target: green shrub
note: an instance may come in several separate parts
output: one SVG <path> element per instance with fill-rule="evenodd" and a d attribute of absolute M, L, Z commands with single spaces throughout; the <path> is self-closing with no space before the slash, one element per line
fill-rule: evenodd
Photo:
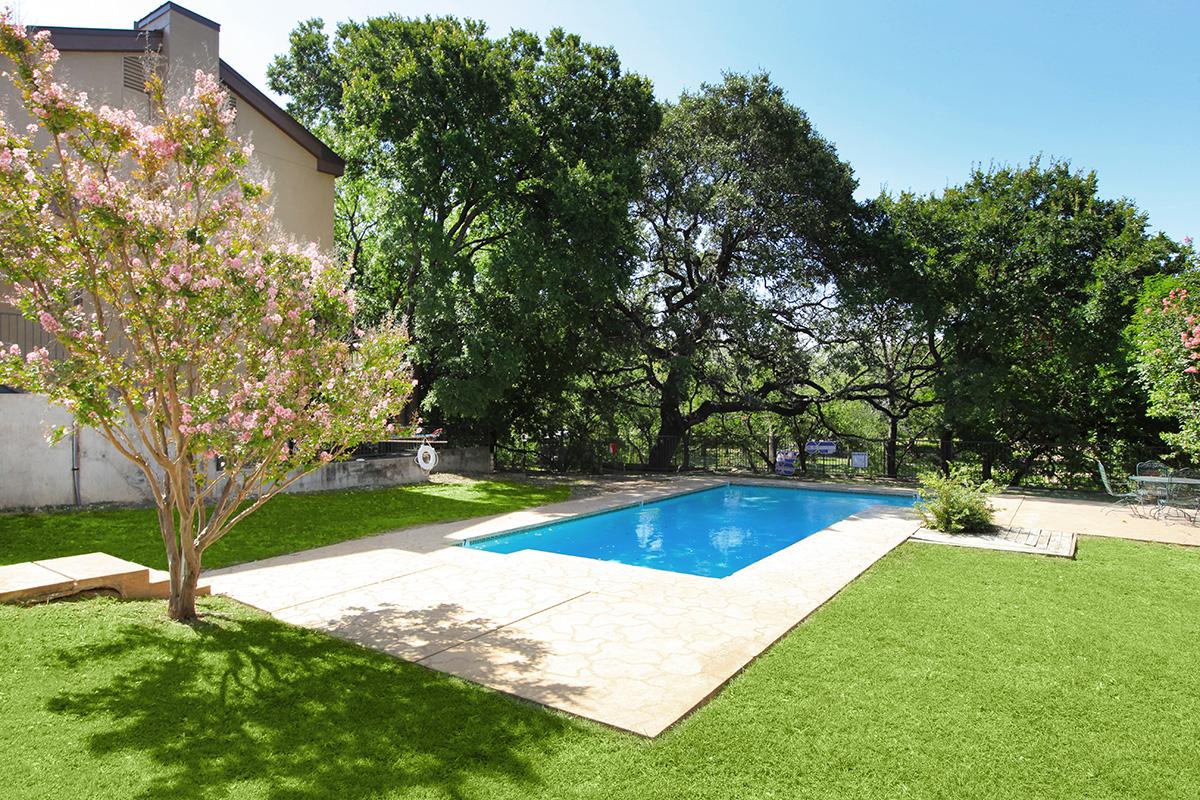
<path fill-rule="evenodd" d="M 982 531 L 990 529 L 993 511 L 987 495 L 996 491 L 998 487 L 991 481 L 976 483 L 965 468 L 952 464 L 949 476 L 938 473 L 928 473 L 921 476 L 920 502 L 916 506 L 926 527 L 949 533 Z"/>

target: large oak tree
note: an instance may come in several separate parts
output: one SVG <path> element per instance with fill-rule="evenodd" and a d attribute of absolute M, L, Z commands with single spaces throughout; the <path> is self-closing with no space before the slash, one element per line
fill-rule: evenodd
<path fill-rule="evenodd" d="M 644 195 L 635 207 L 644 257 L 629 292 L 617 304 L 628 325 L 622 386 L 658 412 L 658 435 L 649 460 L 657 468 L 668 467 L 683 435 L 716 413 L 769 410 L 784 415 L 799 414 L 828 392 L 810 370 L 815 317 L 829 312 L 834 278 L 851 257 L 861 209 L 852 196 L 855 184 L 849 167 L 766 75 L 730 75 L 666 107 L 662 127 L 643 157 Z"/>

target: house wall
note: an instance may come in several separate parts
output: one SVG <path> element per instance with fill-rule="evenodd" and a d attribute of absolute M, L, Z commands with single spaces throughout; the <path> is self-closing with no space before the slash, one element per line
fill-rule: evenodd
<path fill-rule="evenodd" d="M 275 221 L 286 234 L 302 241 L 315 241 L 323 248 L 333 247 L 334 176 L 317 170 L 317 158 L 236 94 L 231 95 L 238 113 L 235 129 L 239 137 L 254 144 L 256 166 L 270 177 Z M 147 29 L 164 30 L 162 56 L 151 56 L 163 71 L 171 96 L 191 88 L 196 68 L 219 74 L 219 31 L 176 11 L 167 11 L 147 23 Z M 124 86 L 125 58 L 147 58 L 143 51 L 122 52 L 63 51 L 55 71 L 59 80 L 75 91 L 87 92 L 91 104 L 135 109 L 144 119 L 149 113 L 149 99 L 144 92 Z M 36 326 L 29 326 L 11 306 L 0 300 L 0 342 L 19 345 L 24 350 L 49 344 L 49 338 Z M 9 81 L 0 78 L 0 107 L 9 123 L 22 130 L 30 121 Z M 8 287 L 0 283 L 0 298 L 8 293 Z"/>
<path fill-rule="evenodd" d="M 213 75 L 218 74 L 219 62 L 219 29 L 172 9 L 167 9 L 153 17 L 145 20 L 138 26 L 139 30 L 164 30 L 163 51 L 167 66 L 166 83 L 169 95 L 177 97 L 190 91 L 194 81 L 194 73 L 198 69 Z"/>
<path fill-rule="evenodd" d="M 315 157 L 240 97 L 234 95 L 237 109 L 236 130 L 238 137 L 253 144 L 255 163 L 269 176 L 271 187 L 270 199 L 274 207 L 275 219 L 286 232 L 303 241 L 314 241 L 325 250 L 333 247 L 335 175 L 317 171 Z"/>
<path fill-rule="evenodd" d="M 238 137 L 254 145 L 254 164 L 269 176 L 272 186 L 270 200 L 274 207 L 274 218 L 285 233 L 303 241 L 315 241 L 324 249 L 333 245 L 335 175 L 317 170 L 317 158 L 235 93 L 231 94 L 238 114 L 234 127 Z M 124 87 L 124 60 L 127 56 L 142 57 L 143 53 L 103 53 L 64 52 L 57 67 L 59 80 L 75 91 L 85 91 L 94 107 L 106 104 L 115 107 L 135 109 L 144 118 L 149 114 L 149 101 L 147 94 Z M 0 98 L 6 119 L 20 129 L 30 122 L 9 81 L 0 79 Z M 179 69 L 172 67 L 167 80 L 178 82 Z M 173 42 L 176 34 L 173 28 L 166 41 Z M 189 60 L 194 56 L 193 49 L 188 51 Z"/>
<path fill-rule="evenodd" d="M 71 437 L 65 437 L 53 447 L 45 440 L 52 427 L 71 424 L 70 414 L 38 395 L 0 393 L 0 509 L 74 505 L 75 499 Z M 144 476 L 97 432 L 84 426 L 77 433 L 80 453 L 78 475 L 81 504 L 114 503 L 143 505 L 153 501 Z M 386 487 L 428 481 L 428 476 L 417 467 L 412 456 L 333 462 L 298 480 L 287 489 L 288 493 Z M 492 455 L 487 447 L 439 448 L 438 472 L 483 473 L 492 472 Z"/>

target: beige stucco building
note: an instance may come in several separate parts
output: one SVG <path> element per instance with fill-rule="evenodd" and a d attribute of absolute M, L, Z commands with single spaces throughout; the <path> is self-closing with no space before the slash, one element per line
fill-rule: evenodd
<path fill-rule="evenodd" d="M 325 249 L 333 246 L 334 182 L 345 166 L 341 158 L 220 57 L 220 25 L 172 2 L 166 2 L 127 29 L 45 27 L 61 54 L 56 77 L 74 91 L 86 91 L 93 105 L 105 104 L 149 113 L 149 99 L 144 90 L 144 69 L 158 69 L 170 94 L 191 89 L 196 68 L 219 76 L 237 110 L 236 129 L 239 136 L 254 145 L 255 161 L 270 176 L 276 220 L 285 232 L 303 241 L 315 241 Z M 40 327 L 23 319 L 13 308 L 0 302 L 0 342 L 30 347 L 46 343 Z M 0 79 L 0 105 L 10 122 L 25 124 L 25 116 L 9 83 Z"/>

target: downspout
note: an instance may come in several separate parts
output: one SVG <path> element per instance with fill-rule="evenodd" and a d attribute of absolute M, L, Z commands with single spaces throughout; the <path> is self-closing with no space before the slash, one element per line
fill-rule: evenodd
<path fill-rule="evenodd" d="M 80 447 L 80 427 L 78 421 L 72 422 L 71 437 L 72 467 L 72 481 L 74 505 L 78 506 L 82 505 L 81 494 L 80 467 L 81 460 Z"/>

